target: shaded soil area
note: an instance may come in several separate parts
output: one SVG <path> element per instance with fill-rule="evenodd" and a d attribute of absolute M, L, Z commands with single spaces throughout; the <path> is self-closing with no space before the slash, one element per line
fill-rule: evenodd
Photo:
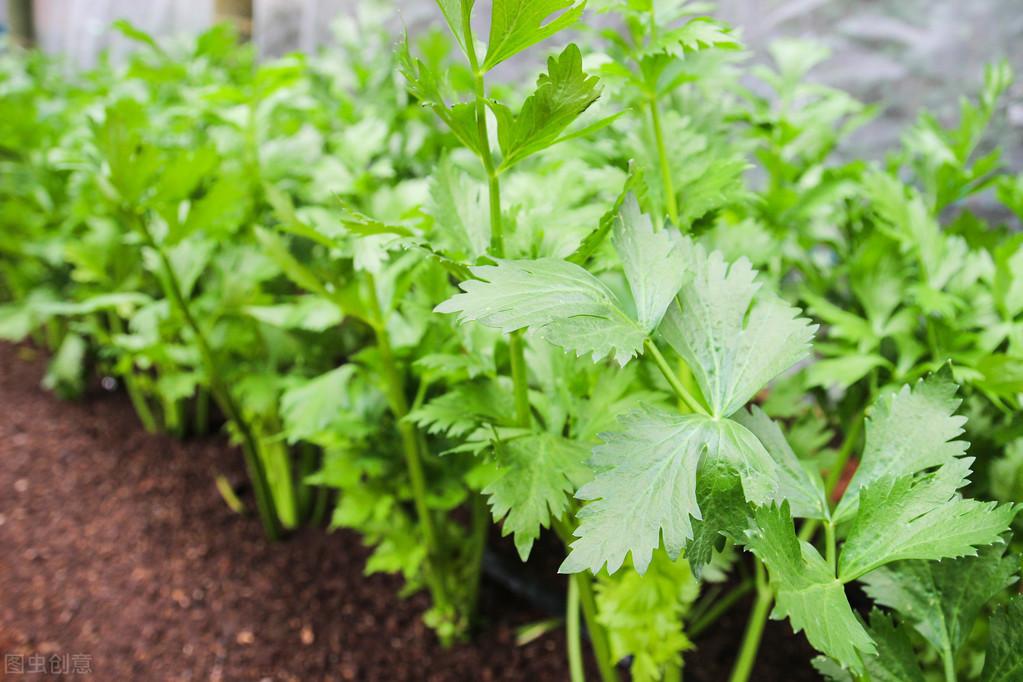
<path fill-rule="evenodd" d="M 481 599 L 484 629 L 473 643 L 442 649 L 420 619 L 426 597 L 398 598 L 399 578 L 362 575 L 367 552 L 355 534 L 309 529 L 275 545 L 264 540 L 257 520 L 232 513 L 213 485 L 216 473 L 243 480 L 240 456 L 219 437 L 181 442 L 143 432 L 124 396 L 95 389 L 82 402 L 64 403 L 38 386 L 46 360 L 29 348 L 0 343 L 0 653 L 18 655 L 27 669 L 30 656 L 65 656 L 64 665 L 88 665 L 96 681 L 206 680 L 243 681 L 385 680 L 389 681 L 564 680 L 568 678 L 562 632 L 556 629 L 524 646 L 515 645 L 517 627 L 549 616 L 491 580 L 484 580 Z M 699 642 L 687 661 L 686 679 L 704 682 L 723 680 L 738 649 L 749 603 L 736 607 Z M 810 653 L 802 637 L 792 637 L 788 624 L 769 623 L 754 681 L 817 679 L 807 663 Z M 7 674 L 0 670 L 0 680 L 47 679 L 47 674 Z"/>

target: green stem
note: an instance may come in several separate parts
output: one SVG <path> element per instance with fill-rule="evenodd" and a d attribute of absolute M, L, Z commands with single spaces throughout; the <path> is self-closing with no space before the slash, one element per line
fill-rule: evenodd
<path fill-rule="evenodd" d="M 176 399 L 169 399 L 165 398 L 163 401 L 164 422 L 163 427 L 165 431 L 176 438 L 183 437 L 180 401 Z"/>
<path fill-rule="evenodd" d="M 133 368 L 122 374 L 126 390 L 137 415 L 148 433 L 154 433 L 158 430 L 156 420 L 132 370 Z M 120 318 L 114 311 L 110 310 L 107 314 L 108 323 L 112 334 L 117 335 L 123 334 L 124 330 L 123 324 Z"/>
<path fill-rule="evenodd" d="M 280 528 L 264 467 L 259 457 L 258 444 L 238 405 L 235 401 L 220 371 L 211 347 L 193 315 L 185 299 L 179 281 L 167 254 L 156 243 L 141 217 L 134 214 L 133 221 L 145 244 L 157 254 L 164 275 L 161 279 L 168 297 L 191 331 L 210 379 L 211 389 L 218 404 L 226 416 L 236 427 L 241 437 L 243 455 L 248 473 L 252 483 L 260 518 L 268 538 L 275 541 L 280 535 Z"/>
<path fill-rule="evenodd" d="M 656 87 L 656 84 L 648 96 L 649 110 L 658 154 L 660 171 L 665 204 L 670 220 L 674 225 L 679 226 L 679 219 L 676 194 L 674 189 L 670 164 L 664 139 Z M 656 3 L 651 2 L 649 6 L 649 30 L 650 40 L 656 40 L 658 33 L 658 27 L 656 15 Z"/>
<path fill-rule="evenodd" d="M 486 92 L 484 76 L 479 67 L 471 25 L 469 20 L 471 5 L 467 0 L 462 0 L 462 29 L 467 55 L 473 75 L 478 154 L 488 178 L 488 198 L 491 235 L 491 253 L 498 258 L 504 257 L 505 253 L 499 174 L 494 162 L 489 139 L 486 112 Z M 527 427 L 530 423 L 530 409 L 528 393 L 528 379 L 524 357 L 523 330 L 511 333 L 509 341 L 509 350 L 516 409 L 516 424 Z"/>
<path fill-rule="evenodd" d="M 209 392 L 202 387 L 198 387 L 195 406 L 195 420 L 194 427 L 196 435 L 204 435 L 208 433 L 209 429 L 210 406 L 209 405 Z"/>
<path fill-rule="evenodd" d="M 692 605 L 687 614 L 690 623 L 700 620 L 710 609 L 716 602 L 721 594 L 725 589 L 719 584 L 708 587 L 709 589 L 702 590 L 698 600 Z"/>
<path fill-rule="evenodd" d="M 467 563 L 468 567 L 466 605 L 465 613 L 471 617 L 475 616 L 482 573 L 482 563 L 490 521 L 490 513 L 484 497 L 481 493 L 473 493 L 472 498 L 472 530 L 470 540 L 470 549 Z"/>
<path fill-rule="evenodd" d="M 606 629 L 597 619 L 597 609 L 593 586 L 593 576 L 588 573 L 580 572 L 571 575 L 570 580 L 577 582 L 582 610 L 594 655 L 602 682 L 618 682 L 618 674 L 611 656 L 610 644 Z M 552 526 L 555 531 L 566 547 L 572 542 L 573 534 L 571 529 L 566 522 L 560 519 L 552 519 Z"/>
<path fill-rule="evenodd" d="M 319 527 L 323 525 L 326 516 L 330 492 L 326 486 L 319 486 L 316 493 L 315 500 L 308 518 L 308 525 L 315 527 Z"/>
<path fill-rule="evenodd" d="M 141 389 L 135 376 L 130 371 L 122 375 L 129 398 L 146 432 L 151 433 L 156 433 L 157 429 L 156 420 L 144 394 Z"/>
<path fill-rule="evenodd" d="M 643 343 L 647 351 L 653 358 L 659 369 L 679 399 L 683 401 L 689 409 L 696 413 L 709 416 L 709 412 L 698 402 L 681 382 L 651 339 L 647 338 Z"/>
<path fill-rule="evenodd" d="M 316 471 L 318 464 L 318 455 L 314 446 L 307 442 L 302 442 L 299 447 L 298 473 L 296 479 L 297 514 L 302 519 L 309 519 L 315 491 L 313 487 L 304 483 L 307 477 Z"/>
<path fill-rule="evenodd" d="M 672 174 L 664 140 L 659 108 L 655 94 L 649 98 L 650 114 L 659 158 L 660 172 L 665 203 L 670 220 L 674 225 L 678 226 L 679 220 L 677 201 L 672 178 Z"/>
<path fill-rule="evenodd" d="M 733 668 L 730 678 L 730 682 L 748 682 L 757 655 L 763 632 L 773 599 L 773 593 L 766 579 L 766 572 L 761 562 L 757 559 L 756 568 L 756 583 L 757 593 L 753 608 L 747 625 L 739 655 Z"/>
<path fill-rule="evenodd" d="M 45 330 L 46 344 L 51 351 L 56 351 L 60 346 L 64 338 L 65 334 L 64 326 L 60 320 L 56 319 L 49 319 L 45 326 Z"/>
<path fill-rule="evenodd" d="M 618 674 L 611 656 L 610 644 L 606 630 L 597 618 L 597 609 L 593 587 L 592 577 L 585 573 L 575 573 L 571 578 L 577 582 L 583 612 L 595 657 L 597 661 L 598 671 L 603 682 L 618 682 Z"/>
<path fill-rule="evenodd" d="M 825 480 L 825 499 L 830 505 L 830 499 L 844 471 L 853 449 L 857 443 L 863 427 L 864 416 L 861 410 L 857 415 L 840 448 Z M 807 519 L 801 528 L 798 536 L 800 540 L 809 542 L 813 537 L 820 523 L 819 519 Z"/>
<path fill-rule="evenodd" d="M 276 423 L 260 420 L 251 426 L 256 437 L 261 460 L 266 468 L 268 481 L 278 518 L 286 529 L 292 529 L 298 524 L 299 516 L 296 492 L 297 487 L 293 471 L 290 451 L 284 440 L 276 436 L 281 427 Z"/>
<path fill-rule="evenodd" d="M 531 420 L 530 406 L 528 392 L 528 380 L 524 355 L 524 347 L 521 329 L 512 333 L 509 337 L 509 351 L 514 392 L 516 415 L 516 422 L 519 426 L 528 427 Z"/>
<path fill-rule="evenodd" d="M 835 525 L 829 521 L 824 521 L 825 535 L 825 558 L 833 573 L 837 571 L 836 562 L 836 542 Z"/>
<path fill-rule="evenodd" d="M 955 661 L 950 644 L 945 642 L 942 648 L 942 654 L 945 682 L 957 682 L 957 676 L 955 668 Z"/>
<path fill-rule="evenodd" d="M 570 677 L 571 682 L 585 682 L 581 643 L 581 633 L 579 613 L 580 609 L 579 588 L 578 583 L 574 580 L 569 580 L 566 610 L 566 635 L 567 655 L 569 663 Z"/>
<path fill-rule="evenodd" d="M 503 222 L 501 212 L 500 181 L 493 167 L 493 162 L 490 156 L 489 146 L 486 146 L 484 156 L 484 164 L 488 174 L 488 187 L 489 213 L 491 229 L 491 250 L 496 257 L 504 257 Z M 481 144 L 489 145 L 487 138 L 485 111 L 480 103 L 478 112 Z"/>
<path fill-rule="evenodd" d="M 478 155 L 482 162 L 488 178 L 488 185 L 491 237 L 491 250 L 496 257 L 504 257 L 503 227 L 501 216 L 500 193 L 500 185 L 490 146 L 487 124 L 484 75 L 480 70 L 470 21 L 471 3 L 462 0 L 462 28 L 466 51 L 473 77 L 478 145 Z"/>
<path fill-rule="evenodd" d="M 696 620 L 691 623 L 687 629 L 687 634 L 691 639 L 697 637 L 741 599 L 753 589 L 755 583 L 750 579 L 746 579 L 721 598 L 715 601 L 713 606 L 709 609 Z"/>
<path fill-rule="evenodd" d="M 398 368 L 385 319 L 376 291 L 376 282 L 370 274 L 366 283 L 367 296 L 375 322 L 373 326 L 382 367 L 388 402 L 397 424 L 413 496 L 413 502 L 425 543 L 428 560 L 427 580 L 432 594 L 435 607 L 442 613 L 450 612 L 451 603 L 448 597 L 443 574 L 440 547 L 427 501 L 427 489 L 421 456 L 419 436 L 414 426 L 405 419 L 410 411 L 405 393 L 404 379 Z"/>

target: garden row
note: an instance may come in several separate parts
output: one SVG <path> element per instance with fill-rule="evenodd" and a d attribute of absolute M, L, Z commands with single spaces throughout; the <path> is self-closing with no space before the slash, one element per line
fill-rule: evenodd
<path fill-rule="evenodd" d="M 446 28 L 395 46 L 368 3 L 338 26 L 338 49 L 260 64 L 224 25 L 187 42 L 159 44 L 125 23 L 117 27 L 140 45 L 127 63 L 70 75 L 61 64 L 36 53 L 5 53 L 0 64 L 0 336 L 33 339 L 53 350 L 46 385 L 73 398 L 96 371 L 121 380 L 145 428 L 186 436 L 225 426 L 242 448 L 259 519 L 273 539 L 303 524 L 353 528 L 374 548 L 366 570 L 401 573 L 408 592 L 427 590 L 433 607 L 423 616 L 444 643 L 471 636 L 485 543 L 496 522 L 526 560 L 544 528 L 561 538 L 569 587 L 564 621 L 573 680 L 583 679 L 584 630 L 603 681 L 679 679 L 690 637 L 750 590 L 756 599 L 731 679 L 748 680 L 768 613 L 787 619 L 821 654 L 813 664 L 832 680 L 1019 680 L 1023 666 L 1023 598 L 1012 596 L 1020 567 L 1010 535 L 1023 490 L 1023 175 L 1008 174 L 982 140 L 1013 77 L 1007 64 L 990 66 L 977 101 L 965 101 L 953 127 L 924 114 L 882 164 L 835 153 L 875 110 L 806 77 L 827 54 L 809 42 L 787 41 L 772 48 L 773 67 L 749 67 L 736 32 L 677 3 L 599 2 L 619 29 L 582 33 L 551 55 L 532 88 L 497 83 L 493 69 L 579 22 L 585 8 L 568 0 L 494 1 L 484 42 L 470 0 L 438 0 Z M 845 591 L 856 582 L 875 606 L 854 611 Z M 978 196 L 998 210 L 971 211 Z M 244 505 L 225 484 L 227 501 Z"/>

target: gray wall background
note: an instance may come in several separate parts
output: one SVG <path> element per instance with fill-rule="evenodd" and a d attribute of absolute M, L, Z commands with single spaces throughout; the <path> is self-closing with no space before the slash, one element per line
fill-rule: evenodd
<path fill-rule="evenodd" d="M 849 91 L 862 100 L 882 103 L 885 111 L 861 138 L 866 148 L 856 151 L 875 157 L 896 143 L 902 130 L 925 106 L 945 120 L 954 118 L 960 96 L 974 94 L 982 81 L 984 63 L 1006 57 L 1017 71 L 1017 81 L 1007 99 L 1004 119 L 994 134 L 1014 168 L 1023 169 L 1023 0 L 718 0 L 718 16 L 738 27 L 757 59 L 765 59 L 766 45 L 780 36 L 814 37 L 832 49 L 832 59 L 813 72 L 814 79 Z M 209 25 L 213 16 L 212 0 L 35 0 L 37 32 L 43 49 L 66 54 L 73 65 L 92 65 L 101 50 L 108 49 L 116 57 L 131 48 L 127 41 L 108 30 L 113 19 L 125 18 L 157 36 L 192 33 Z M 413 32 L 437 22 L 440 14 L 431 0 L 295 0 L 254 0 L 254 39 L 262 56 L 276 56 L 292 50 L 312 51 L 331 40 L 330 20 L 343 12 L 353 12 L 358 7 L 389 13 L 397 34 L 403 24 Z M 5 3 L 0 3 L 0 23 L 4 23 Z M 489 0 L 479 0 L 483 10 Z"/>

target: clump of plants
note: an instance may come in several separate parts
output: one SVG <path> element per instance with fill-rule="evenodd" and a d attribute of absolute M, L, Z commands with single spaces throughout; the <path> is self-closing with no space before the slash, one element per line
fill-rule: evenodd
<path fill-rule="evenodd" d="M 804 41 L 778 43 L 769 66 L 748 67 L 740 36 L 695 4 L 646 1 L 494 0 L 488 17 L 469 0 L 438 0 L 444 29 L 394 42 L 368 3 L 338 26 L 335 50 L 260 64 L 225 26 L 185 44 L 163 45 L 124 23 L 117 28 L 140 43 L 129 62 L 71 76 L 39 54 L 7 53 L 0 60 L 0 285 L 0 336 L 33 340 L 53 351 L 46 383 L 68 398 L 80 394 L 90 371 L 119 378 L 146 428 L 190 436 L 224 427 L 241 448 L 250 476 L 251 496 L 218 481 L 226 500 L 241 511 L 249 497 L 271 538 L 303 524 L 353 528 L 374 548 L 366 570 L 402 573 L 406 592 L 429 591 L 427 621 L 444 643 L 472 638 L 489 529 L 496 523 L 524 562 L 549 532 L 564 548 L 566 653 L 573 681 L 583 680 L 587 647 L 601 679 L 673 680 L 701 659 L 693 644 L 726 611 L 753 599 L 730 679 L 749 680 L 767 617 L 783 619 L 819 653 L 812 665 L 831 680 L 1014 680 L 1023 666 L 1023 606 L 1013 528 L 1023 494 L 1023 245 L 1023 177 L 1009 173 L 983 135 L 1013 77 L 1006 63 L 990 66 L 978 101 L 965 100 L 952 128 L 924 114 L 887 159 L 851 161 L 843 142 L 874 110 L 807 76 L 826 53 Z M 539 65 L 535 82 L 523 89 L 498 77 L 508 60 Z M 593 10 L 613 14 L 615 27 L 595 34 L 579 18 Z M 1000 206 L 993 220 L 972 210 L 978 199 Z M 541 62 L 551 38 L 562 44 Z"/>

